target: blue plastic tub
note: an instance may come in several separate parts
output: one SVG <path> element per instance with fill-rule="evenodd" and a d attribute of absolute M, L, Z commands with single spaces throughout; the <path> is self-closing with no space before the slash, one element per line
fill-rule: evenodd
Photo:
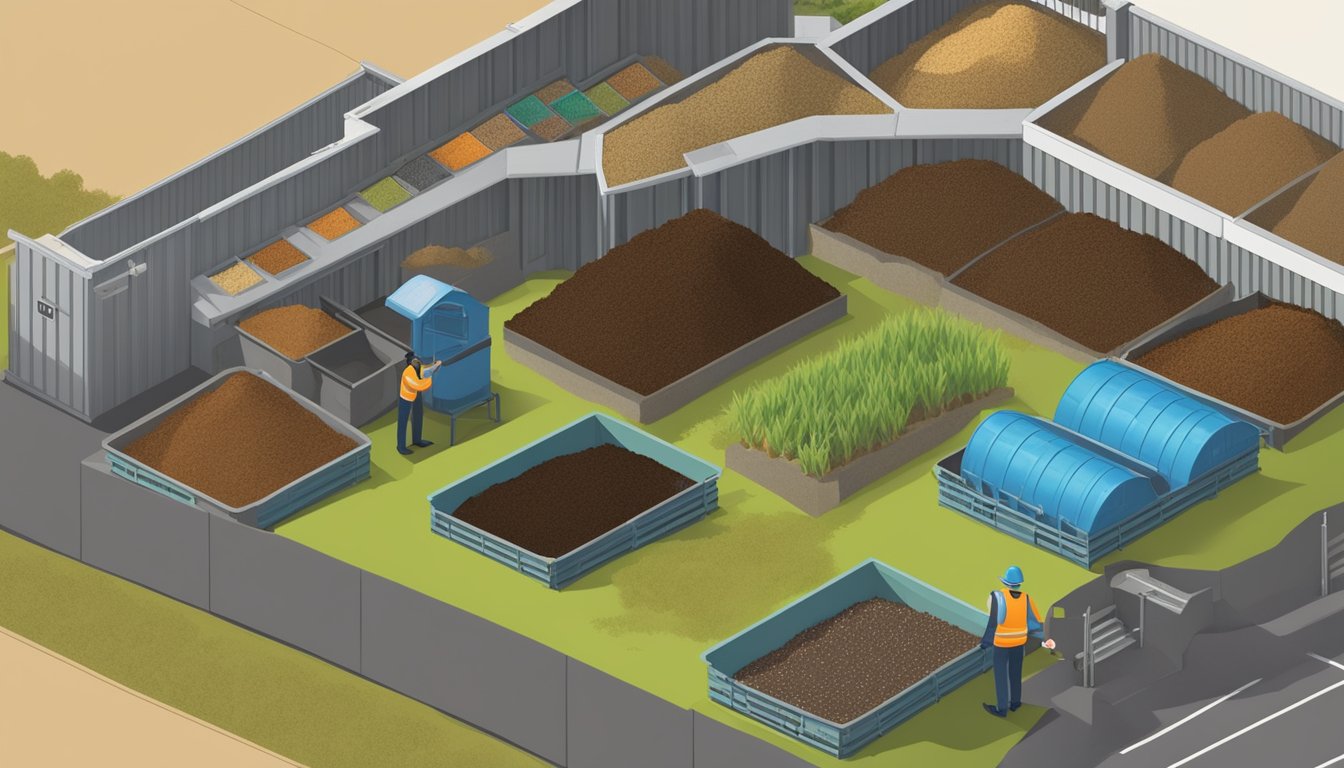
<path fill-rule="evenodd" d="M 701 656 L 708 666 L 710 699 L 838 758 L 846 758 L 992 666 L 991 652 L 975 648 L 953 660 L 889 700 L 847 723 L 835 723 L 758 691 L 732 678 L 742 667 L 779 648 L 801 632 L 836 615 L 856 603 L 877 597 L 899 602 L 943 620 L 980 637 L 988 620 L 987 614 L 911 576 L 871 558 L 790 605 L 708 650 Z"/>
<path fill-rule="evenodd" d="M 558 590 L 610 560 L 702 519 L 718 505 L 717 481 L 722 470 L 662 440 L 611 417 L 594 413 L 542 438 L 430 495 L 431 530 Z M 456 518 L 453 513 L 468 499 L 497 484 L 510 480 L 552 458 L 611 443 L 652 459 L 692 480 L 694 485 L 563 556 L 554 558 L 537 555 Z"/>

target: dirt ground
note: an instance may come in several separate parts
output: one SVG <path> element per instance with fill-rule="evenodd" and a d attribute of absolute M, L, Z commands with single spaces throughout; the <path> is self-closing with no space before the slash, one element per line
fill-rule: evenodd
<path fill-rule="evenodd" d="M 231 0 L 126 0 L 112 4 L 83 0 L 54 0 L 38 3 L 5 2 L 6 43 L 0 49 L 0 94 L 8 108 L 0 126 L 0 150 L 33 157 L 44 175 L 69 167 L 82 175 L 88 188 L 129 195 L 249 133 L 356 71 L 362 59 L 407 79 L 547 5 L 545 0 L 495 0 L 489 3 L 452 2 L 429 4 L 407 0 L 387 0 L 374 4 L 343 0 Z"/>
<path fill-rule="evenodd" d="M 0 628 L 0 668 L 5 671 L 0 687 L 0 751 L 9 765 L 120 765 L 163 766 L 190 765 L 202 768 L 268 768 L 298 765 L 243 739 L 123 687 L 51 651 Z"/>

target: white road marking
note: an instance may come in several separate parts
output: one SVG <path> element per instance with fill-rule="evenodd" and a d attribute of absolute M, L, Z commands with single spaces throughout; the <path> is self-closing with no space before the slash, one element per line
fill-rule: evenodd
<path fill-rule="evenodd" d="M 1334 690 L 1344 686 L 1344 679 L 1333 684 L 1284 708 L 1222 739 L 1175 763 L 1171 764 L 1168 768 L 1178 768 L 1267 723 Z"/>
<path fill-rule="evenodd" d="M 1344 664 L 1334 660 L 1313 653 L 1309 653 L 1308 655 L 1327 664 L 1334 666 L 1344 671 Z"/>
<path fill-rule="evenodd" d="M 1261 681 L 1262 679 L 1258 678 L 1208 704 L 1193 713 L 1140 741 L 1120 751 L 1119 755 L 1124 755 L 1164 735 L 1199 716 L 1221 703 Z"/>
<path fill-rule="evenodd" d="M 1324 768 L 1344 762 L 1344 753 L 1319 765 L 1315 768 Z"/>

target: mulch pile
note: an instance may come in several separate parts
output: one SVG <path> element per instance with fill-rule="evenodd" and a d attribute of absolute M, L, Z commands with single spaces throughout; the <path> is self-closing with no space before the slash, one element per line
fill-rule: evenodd
<path fill-rule="evenodd" d="M 583 267 L 546 297 L 526 308 L 505 323 L 505 327 L 542 345 L 585 368 L 643 395 L 650 394 L 774 329 L 839 296 L 839 292 L 748 229 L 707 210 L 700 209 L 641 234 Z"/>
<path fill-rule="evenodd" d="M 871 80 L 907 108 L 965 108 L 1002 109 L 1038 107 L 1106 65 L 1105 36 L 1039 6 L 1018 2 L 994 2 L 970 7 L 873 70 Z"/>
<path fill-rule="evenodd" d="M 1171 186 L 1233 216 L 1239 216 L 1296 178 L 1319 166 L 1340 151 L 1338 146 L 1276 112 L 1263 112 L 1240 120 L 1192 149 L 1181 161 L 1172 175 Z"/>
<path fill-rule="evenodd" d="M 425 268 L 435 266 L 446 266 L 470 269 L 476 269 L 493 261 L 493 254 L 484 247 L 476 246 L 466 249 L 459 247 L 446 247 L 438 245 L 430 245 L 419 249 L 403 260 L 401 266 L 407 268 Z"/>
<path fill-rule="evenodd" d="M 1293 197 L 1291 192 L 1285 193 L 1281 204 L 1278 198 L 1249 218 L 1252 222 L 1269 229 L 1276 234 L 1336 263 L 1344 264 L 1344 153 L 1334 157 Z M 1288 205 L 1287 211 L 1279 210 Z"/>
<path fill-rule="evenodd" d="M 854 202 L 837 212 L 823 227 L 847 235 L 885 253 L 909 259 L 948 276 L 996 244 L 1062 210 L 1059 203 L 1018 174 L 994 162 L 983 160 L 961 160 L 952 162 L 907 167 L 859 194 Z"/>
<path fill-rule="evenodd" d="M 1052 111 L 1040 121 L 1042 127 L 1074 141 L 1144 175 L 1167 183 L 1178 162 L 1197 145 L 1252 113 L 1230 98 L 1207 80 L 1152 52 L 1125 63 L 1108 77 Z"/>
<path fill-rule="evenodd" d="M 269 345 L 277 351 L 293 360 L 301 360 L 307 355 L 333 341 L 351 333 L 352 329 L 321 310 L 300 305 L 292 305 L 265 310 L 238 323 L 243 330 Z"/>
<path fill-rule="evenodd" d="M 954 283 L 995 303 L 1030 317 L 1092 350 L 1105 354 L 1145 333 L 1216 290 L 1218 286 L 1199 266 L 1156 238 L 1132 232 L 1092 214 L 1064 214 L 1040 228 L 1016 238 L 985 256 L 956 278 Z"/>
<path fill-rule="evenodd" d="M 240 507 L 259 500 L 299 478 L 331 462 L 355 447 L 354 441 L 332 429 L 279 388 L 248 372 L 231 375 L 219 388 L 192 399 L 173 411 L 151 432 L 124 448 L 126 454 L 150 467 L 229 506 Z"/>
<path fill-rule="evenodd" d="M 273 275 L 279 274 L 308 260 L 307 256 L 295 246 L 287 240 L 281 239 L 263 248 L 250 256 L 246 260 L 253 265 Z"/>
<path fill-rule="evenodd" d="M 1344 390 L 1344 326 L 1313 311 L 1281 303 L 1276 303 L 1222 320 L 1163 345 L 1136 359 L 1136 363 L 1172 380 L 1281 424 L 1290 424 L 1302 418 Z"/>
<path fill-rule="evenodd" d="M 549 558 L 564 555 L 622 524 L 693 485 L 692 481 L 654 460 L 621 447 L 608 444 L 551 459 L 532 468 L 517 477 L 495 485 L 461 503 L 453 516 L 536 554 Z"/>
<path fill-rule="evenodd" d="M 855 604 L 839 614 L 796 635 L 782 647 L 747 665 L 733 677 L 750 687 L 840 725 L 863 715 L 978 645 L 979 638 L 947 622 L 894 601 L 876 598 Z"/>

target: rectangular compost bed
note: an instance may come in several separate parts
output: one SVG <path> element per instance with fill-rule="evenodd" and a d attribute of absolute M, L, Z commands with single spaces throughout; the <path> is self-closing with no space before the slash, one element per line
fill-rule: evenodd
<path fill-rule="evenodd" d="M 709 649 L 702 657 L 708 666 L 710 699 L 840 759 L 849 756 L 991 667 L 992 655 L 977 646 L 988 616 L 957 599 L 883 563 L 870 559 L 747 629 Z M 848 714 L 856 708 L 856 699 L 877 701 L 871 708 L 840 723 L 743 683 L 740 677 L 758 680 L 760 685 L 789 690 L 785 698 L 816 701 L 813 708 Z M 814 650 L 811 666 L 794 643 L 805 632 L 814 644 L 818 633 L 827 635 L 819 645 L 851 651 L 843 669 Z M 873 643 L 871 628 L 899 624 L 910 644 L 902 647 Z M 767 658 L 781 665 L 774 671 L 792 673 L 783 679 L 762 678 L 753 663 Z"/>
<path fill-rule="evenodd" d="M 1277 302 L 1259 292 L 1193 317 L 1167 323 L 1136 343 L 1124 356 L 1124 360 L 1222 411 L 1259 427 L 1268 446 L 1284 451 L 1287 443 L 1344 402 L 1344 326 L 1317 313 Z"/>
<path fill-rule="evenodd" d="M 259 528 L 270 528 L 320 499 L 369 478 L 371 441 L 367 436 L 310 401 L 292 394 L 268 373 L 240 367 L 226 370 L 101 442 L 112 473 L 185 504 L 218 510 L 238 521 Z M 220 500 L 132 455 L 142 438 L 152 438 L 168 420 L 185 433 L 171 443 L 168 452 L 204 452 L 195 458 L 195 471 L 203 473 L 246 472 L 210 446 L 227 444 L 258 452 L 253 455 L 275 475 L 283 478 L 287 468 L 283 462 L 321 461 L 320 465 L 300 472 L 276 489 L 267 491 L 262 497 L 230 504 Z M 186 429 L 222 426 L 226 430 L 240 423 L 239 408 L 257 409 L 251 422 L 227 436 L 219 433 L 193 436 Z M 278 429 L 271 444 L 262 445 L 250 430 L 258 422 Z M 256 379 L 234 379 L 236 375 L 252 376 Z"/>
<path fill-rule="evenodd" d="M 1336 293 L 1344 293 L 1344 205 L 1344 155 L 1337 155 L 1317 169 L 1231 224 L 1225 233 L 1228 242 L 1282 266 Z"/>
<path fill-rule="evenodd" d="M 632 420 L 648 423 L 670 414 L 729 378 L 732 374 L 846 315 L 846 297 L 746 228 L 706 210 L 697 210 L 638 236 L 583 267 L 551 293 L 505 322 L 505 339 L 510 355 L 577 395 L 613 409 Z"/>
<path fill-rule="evenodd" d="M 940 300 L 941 306 L 991 327 L 998 328 L 1081 362 L 1121 352 L 1130 344 L 1159 325 L 1232 300 L 1232 286 L 1219 287 L 1199 266 L 1156 238 L 1132 232 L 1089 213 L 1064 214 L 992 250 L 949 279 Z"/>
<path fill-rule="evenodd" d="M 603 414 L 591 414 L 518 450 L 429 496 L 432 531 L 512 568 L 557 590 L 617 557 L 700 520 L 717 507 L 719 469 L 651 435 Z M 511 530 L 513 538 L 526 538 L 535 549 L 554 550 L 544 556 L 484 529 Z M 623 469 L 624 480 L 598 468 Z M 650 500 L 648 508 L 642 508 L 641 496 Z M 633 504 L 630 510 L 619 509 L 622 503 Z M 646 483 L 646 487 L 629 487 L 631 483 Z M 476 525 L 458 516 L 468 514 Z"/>
<path fill-rule="evenodd" d="M 318 380 L 307 357 L 355 332 L 353 327 L 337 320 L 324 311 L 300 305 L 292 305 L 263 311 L 240 321 L 235 327 L 239 336 L 243 363 L 247 367 L 264 371 L 277 381 L 303 397 L 316 401 L 318 393 Z"/>

